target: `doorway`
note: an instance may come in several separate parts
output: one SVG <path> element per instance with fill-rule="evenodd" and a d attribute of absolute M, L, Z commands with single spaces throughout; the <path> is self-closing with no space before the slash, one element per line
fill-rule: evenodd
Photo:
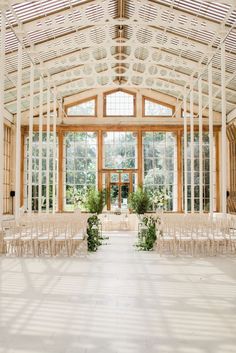
<path fill-rule="evenodd" d="M 122 210 L 127 210 L 128 208 L 128 199 L 130 187 L 129 183 L 110 183 L 110 191 L 109 189 L 110 197 L 110 205 L 111 209 L 116 209 L 118 208 Z"/>
<path fill-rule="evenodd" d="M 115 211 L 115 210 L 119 209 L 122 211 L 128 211 L 128 197 L 131 192 L 135 190 L 136 186 L 137 177 L 137 173 L 129 170 L 130 171 L 106 171 L 103 175 L 103 186 L 107 191 L 107 210 Z"/>

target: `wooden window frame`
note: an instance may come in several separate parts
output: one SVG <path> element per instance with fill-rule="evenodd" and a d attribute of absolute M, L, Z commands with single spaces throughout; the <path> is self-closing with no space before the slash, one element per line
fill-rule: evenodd
<path fill-rule="evenodd" d="M 236 214 L 236 127 L 234 123 L 235 122 L 231 122 L 227 127 L 228 146 L 229 146 L 228 152 L 229 154 L 229 183 L 228 187 L 227 204 L 227 212 L 231 214 Z"/>
<path fill-rule="evenodd" d="M 25 195 L 25 186 L 28 185 L 27 178 L 29 172 L 27 166 L 25 162 L 27 159 L 27 138 L 29 138 L 29 129 L 26 125 L 26 127 L 22 127 L 21 132 L 21 184 L 20 201 L 21 207 L 25 208 L 26 204 L 25 201 L 28 202 L 28 198 L 27 193 Z M 60 175 L 59 170 L 60 165 L 59 164 L 60 160 L 59 149 L 59 133 L 57 128 L 56 132 L 57 140 L 56 146 L 57 152 L 57 159 L 56 178 L 57 182 L 56 185 L 58 189 L 56 193 L 56 213 L 59 208 L 59 191 L 61 183 L 59 176 Z M 33 133 L 39 133 L 39 129 L 38 125 L 33 127 Z M 46 135 L 47 130 L 47 126 L 43 124 L 42 133 Z M 49 142 L 51 152 L 53 148 L 53 142 Z M 32 201 L 34 197 L 36 201 L 39 197 L 39 193 L 35 198 L 32 192 Z M 32 187 L 39 184 L 33 182 L 33 178 L 32 181 Z M 50 128 L 50 132 L 53 133 L 53 127 L 51 124 Z M 46 160 L 46 156 L 42 156 L 42 160 Z M 50 188 L 53 184 L 52 180 L 49 184 Z M 53 158 L 50 152 L 50 160 L 52 161 Z M 37 212 L 40 210 L 33 209 L 33 212 Z M 46 169 L 42 168 L 42 172 L 46 172 Z M 32 178 L 34 173 L 37 174 L 37 172 L 33 170 Z M 42 183 L 42 187 L 47 185 Z M 62 154 L 62 162 L 64 161 Z M 50 211 L 52 211 L 52 207 L 50 207 Z M 35 159 L 39 158 L 37 155 Z M 53 197 L 49 197 L 50 200 Z M 43 209 L 42 207 L 42 212 L 44 212 Z M 39 147 L 39 140 L 38 145 Z"/>
<path fill-rule="evenodd" d="M 142 96 L 142 116 L 145 118 L 161 117 L 162 118 L 172 118 L 175 112 L 175 107 L 173 105 L 166 103 L 162 103 L 164 102 L 146 96 Z M 150 101 L 150 102 L 158 104 L 166 107 L 172 109 L 172 115 L 146 115 L 145 112 L 145 102 L 146 100 Z"/>
<path fill-rule="evenodd" d="M 178 166 L 178 208 L 177 212 L 179 213 L 183 212 L 182 207 L 182 148 L 181 143 L 183 132 L 183 126 L 174 125 L 146 125 L 142 126 L 135 124 L 131 126 L 125 125 L 114 124 L 111 126 L 105 126 L 101 124 L 97 125 L 77 125 L 57 125 L 58 143 L 58 212 L 64 212 L 63 205 L 63 190 L 64 184 L 63 175 L 64 171 L 63 160 L 64 156 L 63 151 L 64 132 L 83 131 L 98 132 L 98 167 L 97 171 L 98 175 L 98 189 L 102 191 L 102 173 L 108 170 L 104 170 L 102 164 L 103 152 L 102 133 L 108 131 L 127 131 L 127 130 L 138 133 L 138 164 L 137 168 L 138 178 L 138 184 L 141 185 L 143 181 L 143 172 L 142 139 L 142 132 L 177 132 L 177 144 L 178 152 L 177 150 Z M 24 145 L 23 143 L 25 134 L 28 133 L 28 126 L 22 126 L 22 134 L 21 173 L 21 205 L 23 205 L 24 193 L 23 177 L 24 169 Z M 219 172 L 219 138 L 216 141 L 216 164 L 216 183 L 217 187 L 216 194 L 216 210 L 219 210 L 220 193 L 218 188 L 220 179 Z M 220 126 L 214 126 L 214 132 L 217 136 L 220 130 Z M 208 131 L 208 125 L 203 125 L 203 131 Z M 34 131 L 38 131 L 38 126 L 34 125 Z M 43 131 L 46 131 L 46 125 L 43 126 Z M 194 130 L 198 131 L 198 127 L 195 126 Z"/>
<path fill-rule="evenodd" d="M 121 117 L 132 117 L 130 118 L 136 117 L 137 112 L 136 103 L 136 93 L 130 91 L 122 88 L 117 88 L 119 89 L 115 89 L 108 92 L 105 92 L 103 95 L 103 116 L 106 117 L 110 117 L 114 118 Z M 116 93 L 117 92 L 123 92 L 132 96 L 133 96 L 133 115 L 107 115 L 107 110 L 106 97 L 109 95 Z"/>
<path fill-rule="evenodd" d="M 4 174 L 3 181 L 3 214 L 12 214 L 13 210 L 12 209 L 10 193 L 11 189 L 11 175 L 12 171 L 11 166 L 12 158 L 11 154 L 12 140 L 12 131 L 11 127 L 5 124 L 4 125 L 4 131 L 3 152 L 3 170 Z"/>
<path fill-rule="evenodd" d="M 97 116 L 97 94 L 96 96 L 88 97 L 90 98 L 85 98 L 76 102 L 74 102 L 70 104 L 67 105 L 65 110 L 68 117 L 75 118 L 77 117 L 82 118 L 96 118 Z M 95 114 L 93 115 L 74 115 L 68 114 L 68 109 L 72 107 L 80 105 L 87 102 L 91 101 L 94 100 L 95 102 Z"/>
<path fill-rule="evenodd" d="M 120 170 L 118 169 L 127 171 L 134 170 L 138 171 L 138 131 L 134 131 L 130 130 L 129 132 L 128 126 L 126 131 L 115 130 L 107 131 L 102 131 L 102 170 L 105 171 Z M 105 145 L 104 140 L 104 133 L 108 133 L 111 132 L 126 132 L 124 133 L 130 132 L 134 134 L 136 134 L 136 142 L 137 150 L 136 163 L 136 167 L 132 168 L 114 168 L 108 167 L 110 168 L 105 167 L 104 162 L 105 162 L 105 158 L 104 145 Z"/>
<path fill-rule="evenodd" d="M 182 164 L 181 151 L 181 136 L 182 130 L 180 129 L 166 130 L 162 130 L 157 128 L 156 130 L 148 131 L 143 130 L 141 133 L 142 133 L 142 153 L 144 144 L 143 143 L 144 134 L 147 132 L 155 133 L 153 132 L 162 133 L 171 133 L 175 135 L 176 145 L 176 168 L 177 166 L 176 174 L 177 178 L 176 191 L 176 210 L 172 210 L 166 211 L 164 212 L 170 213 L 174 213 L 183 212 L 182 206 L 181 203 L 182 197 L 182 193 L 181 186 L 182 188 L 182 183 L 178 181 L 182 180 L 182 172 L 181 168 Z M 145 173 L 144 166 L 144 153 L 142 156 L 142 185 L 144 181 L 144 171 Z"/>
<path fill-rule="evenodd" d="M 60 168 L 61 174 L 61 181 L 60 181 L 62 184 L 60 188 L 60 193 L 58 193 L 58 206 L 59 204 L 59 196 L 60 198 L 60 210 L 62 210 L 62 212 L 72 212 L 67 210 L 66 209 L 66 197 L 65 193 L 66 187 L 66 159 L 66 151 L 65 140 L 66 136 L 64 136 L 68 133 L 96 133 L 97 143 L 96 142 L 97 147 L 96 170 L 96 180 L 95 187 L 98 188 L 98 174 L 99 176 L 98 169 L 98 132 L 96 131 L 92 131 L 88 130 L 84 131 L 80 130 L 81 131 L 71 130 L 69 131 L 65 131 L 61 134 L 62 136 L 59 147 L 59 151 L 61 151 L 63 160 L 62 159 L 61 166 L 61 170 Z M 89 157 L 86 156 L 87 160 Z M 78 158 L 82 158 L 84 157 L 80 157 Z M 74 185 L 76 185 L 75 182 Z"/>

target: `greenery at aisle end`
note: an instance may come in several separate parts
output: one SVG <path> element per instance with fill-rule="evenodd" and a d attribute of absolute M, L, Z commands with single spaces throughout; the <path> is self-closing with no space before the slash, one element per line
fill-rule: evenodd
<path fill-rule="evenodd" d="M 129 195 L 128 202 L 129 209 L 135 213 L 139 215 L 142 214 L 149 212 L 147 211 L 165 210 L 167 205 L 170 198 L 166 190 L 167 189 L 161 189 L 151 190 L 143 189 L 143 187 L 142 186 L 138 186 L 137 190 L 133 192 Z"/>
<path fill-rule="evenodd" d="M 89 252 L 93 252 L 97 251 L 98 248 L 101 244 L 102 246 L 102 239 L 103 241 L 102 233 L 101 222 L 96 213 L 88 218 L 87 225 L 87 236 L 88 250 Z"/>
<path fill-rule="evenodd" d="M 153 207 L 154 209 L 164 207 L 168 199 L 168 196 L 166 192 L 157 190 L 151 194 L 140 186 L 139 186 L 136 191 L 130 194 L 128 201 L 129 208 L 138 215 L 140 220 L 138 234 L 138 242 L 135 246 L 140 250 L 148 251 L 153 250 L 153 248 L 157 238 L 157 234 L 160 234 L 160 228 L 161 220 L 159 216 L 155 215 L 143 215 L 146 213 Z"/>
<path fill-rule="evenodd" d="M 161 220 L 159 216 L 147 215 L 143 217 L 141 223 L 139 227 L 138 238 L 138 242 L 135 246 L 140 250 L 148 251 L 153 250 L 154 245 L 157 239 L 157 234 L 159 230 L 158 227 L 161 223 Z"/>
<path fill-rule="evenodd" d="M 100 191 L 96 190 L 95 188 L 91 188 L 86 191 L 80 198 L 79 204 L 83 209 L 92 214 L 88 219 L 87 224 L 87 232 L 88 252 L 95 252 L 102 243 L 103 238 L 102 233 L 102 229 L 101 222 L 98 216 L 98 214 L 102 213 L 104 207 L 106 202 L 106 190 Z"/>
<path fill-rule="evenodd" d="M 90 213 L 92 213 L 101 214 L 106 203 L 106 191 L 105 189 L 101 191 L 95 190 L 97 189 L 93 187 L 91 188 L 85 188 L 75 195 L 75 205 L 79 206 L 82 211 L 86 211 Z"/>
<path fill-rule="evenodd" d="M 129 195 L 128 201 L 128 205 L 131 211 L 132 210 L 134 213 L 139 214 L 143 214 L 147 212 L 151 205 L 151 200 L 147 191 L 145 190 L 140 186 L 138 186 L 137 190 Z"/>

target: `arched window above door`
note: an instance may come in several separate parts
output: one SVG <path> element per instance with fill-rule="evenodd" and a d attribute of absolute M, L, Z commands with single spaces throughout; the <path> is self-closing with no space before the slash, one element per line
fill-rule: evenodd
<path fill-rule="evenodd" d="M 105 109 L 104 110 L 105 116 L 135 116 L 135 94 L 122 90 L 118 90 L 116 91 L 110 92 L 104 95 L 104 105 Z"/>

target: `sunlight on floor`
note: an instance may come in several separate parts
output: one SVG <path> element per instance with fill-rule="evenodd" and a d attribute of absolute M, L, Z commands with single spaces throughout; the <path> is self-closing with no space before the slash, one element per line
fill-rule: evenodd
<path fill-rule="evenodd" d="M 91 352 L 98 353 L 160 353 L 234 353 L 236 349 L 236 287 L 235 258 L 185 258 L 161 257 L 153 252 L 147 253 L 137 251 L 133 245 L 135 241 L 134 233 L 113 233 L 98 253 L 89 255 L 87 259 L 71 258 L 38 259 L 26 258 L 0 258 L 1 287 L 0 300 L 0 353 L 48 353 L 83 353 Z"/>

